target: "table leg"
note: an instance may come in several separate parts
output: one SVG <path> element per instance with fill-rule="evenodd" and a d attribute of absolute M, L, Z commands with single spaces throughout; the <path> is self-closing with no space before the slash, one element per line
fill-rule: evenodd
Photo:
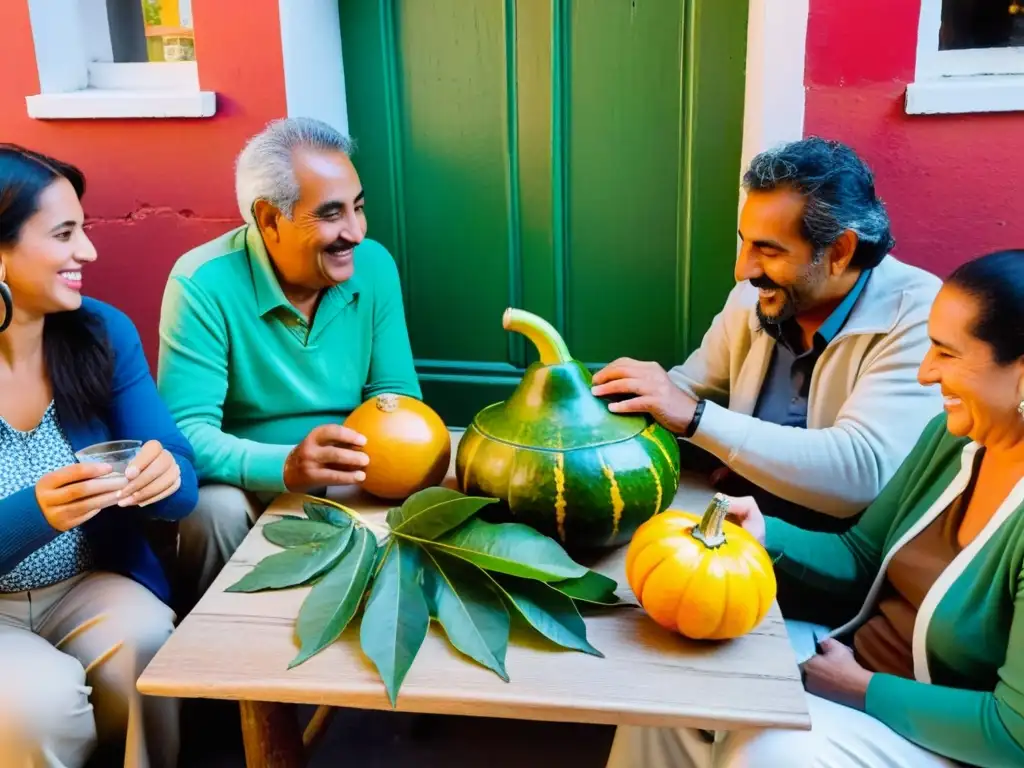
<path fill-rule="evenodd" d="M 311 753 L 312 751 L 325 734 L 335 712 L 335 708 L 327 705 L 320 705 L 313 714 L 303 733 L 302 738 L 304 748 L 307 754 Z"/>
<path fill-rule="evenodd" d="M 296 716 L 295 708 L 291 705 L 270 702 L 240 701 L 242 732 L 247 768 L 301 768 L 306 763 L 301 734 Z"/>

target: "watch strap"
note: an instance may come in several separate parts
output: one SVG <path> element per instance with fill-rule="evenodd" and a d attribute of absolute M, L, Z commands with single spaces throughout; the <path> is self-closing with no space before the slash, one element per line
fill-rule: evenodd
<path fill-rule="evenodd" d="M 697 403 L 694 414 L 683 436 L 685 438 L 689 438 L 693 436 L 698 428 L 705 405 L 705 399 L 700 399 Z"/>

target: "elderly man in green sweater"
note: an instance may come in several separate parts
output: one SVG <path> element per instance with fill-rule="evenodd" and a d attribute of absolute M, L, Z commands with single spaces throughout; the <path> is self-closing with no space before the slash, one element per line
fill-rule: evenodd
<path fill-rule="evenodd" d="M 180 606 L 187 611 L 203 594 L 272 498 L 283 491 L 301 492 L 361 482 L 368 457 L 359 449 L 366 439 L 341 425 L 346 415 L 364 400 L 385 391 L 421 398 L 406 325 L 399 276 L 393 258 L 381 244 L 367 238 L 363 191 L 347 138 L 323 122 L 298 118 L 275 121 L 252 139 L 237 158 L 236 193 L 244 224 L 183 255 L 173 268 L 165 291 L 160 321 L 159 388 L 177 422 L 194 447 L 202 487 L 197 508 L 179 531 Z"/>

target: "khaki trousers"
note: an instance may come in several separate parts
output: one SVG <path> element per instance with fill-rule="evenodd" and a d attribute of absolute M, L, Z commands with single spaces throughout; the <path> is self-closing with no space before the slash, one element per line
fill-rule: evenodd
<path fill-rule="evenodd" d="M 141 696 L 135 687 L 139 675 L 173 631 L 175 619 L 172 610 L 147 589 L 129 578 L 106 572 L 91 572 L 45 588 L 0 596 L 0 664 L 0 766 L 7 768 L 81 768 L 97 748 L 118 755 L 123 751 L 125 768 L 175 768 L 179 749 L 179 702 L 175 699 Z"/>
<path fill-rule="evenodd" d="M 713 738 L 701 730 L 681 728 L 618 727 L 605 768 L 952 768 L 961 764 L 931 752 L 907 740 L 869 715 L 808 693 L 807 702 L 813 728 L 809 731 L 782 729 L 744 729 L 717 732 Z M 799 621 L 786 620 L 786 627 L 799 663 L 815 654 L 816 638 L 826 635 L 827 628 Z"/>
<path fill-rule="evenodd" d="M 213 484 L 200 487 L 198 502 L 193 511 L 180 522 L 179 533 L 176 596 L 176 606 L 180 615 L 184 616 L 191 610 L 207 590 L 258 519 L 273 499 L 273 495 L 255 494 L 230 485 Z"/>

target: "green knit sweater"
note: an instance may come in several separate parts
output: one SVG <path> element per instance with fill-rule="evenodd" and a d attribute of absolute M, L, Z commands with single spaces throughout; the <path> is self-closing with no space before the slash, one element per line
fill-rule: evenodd
<path fill-rule="evenodd" d="M 191 250 L 176 262 L 165 289 L 160 322 L 158 388 L 177 424 L 193 446 L 201 483 L 226 483 L 255 492 L 285 492 L 283 472 L 288 453 L 315 428 L 328 423 L 341 423 L 360 403 L 385 391 L 422 398 L 407 330 L 398 268 L 383 245 L 367 238 L 354 249 L 355 273 L 348 281 L 325 290 L 311 323 L 287 300 L 257 229 L 243 225 Z"/>
<path fill-rule="evenodd" d="M 936 753 L 968 764 L 996 768 L 1024 765 L 1024 480 L 1020 481 L 977 537 L 955 558 L 925 596 L 915 623 L 913 638 L 914 680 L 876 672 L 873 676 L 866 695 L 866 712 L 909 740 Z M 845 635 L 871 617 L 885 577 L 885 570 L 894 553 L 936 517 L 966 486 L 977 468 L 980 446 L 969 439 L 953 437 L 947 430 L 944 414 L 931 421 L 903 465 L 851 530 L 841 535 L 806 531 L 776 519 L 767 519 L 766 545 L 779 570 L 824 591 L 865 600 L 859 615 L 831 635 Z"/>

